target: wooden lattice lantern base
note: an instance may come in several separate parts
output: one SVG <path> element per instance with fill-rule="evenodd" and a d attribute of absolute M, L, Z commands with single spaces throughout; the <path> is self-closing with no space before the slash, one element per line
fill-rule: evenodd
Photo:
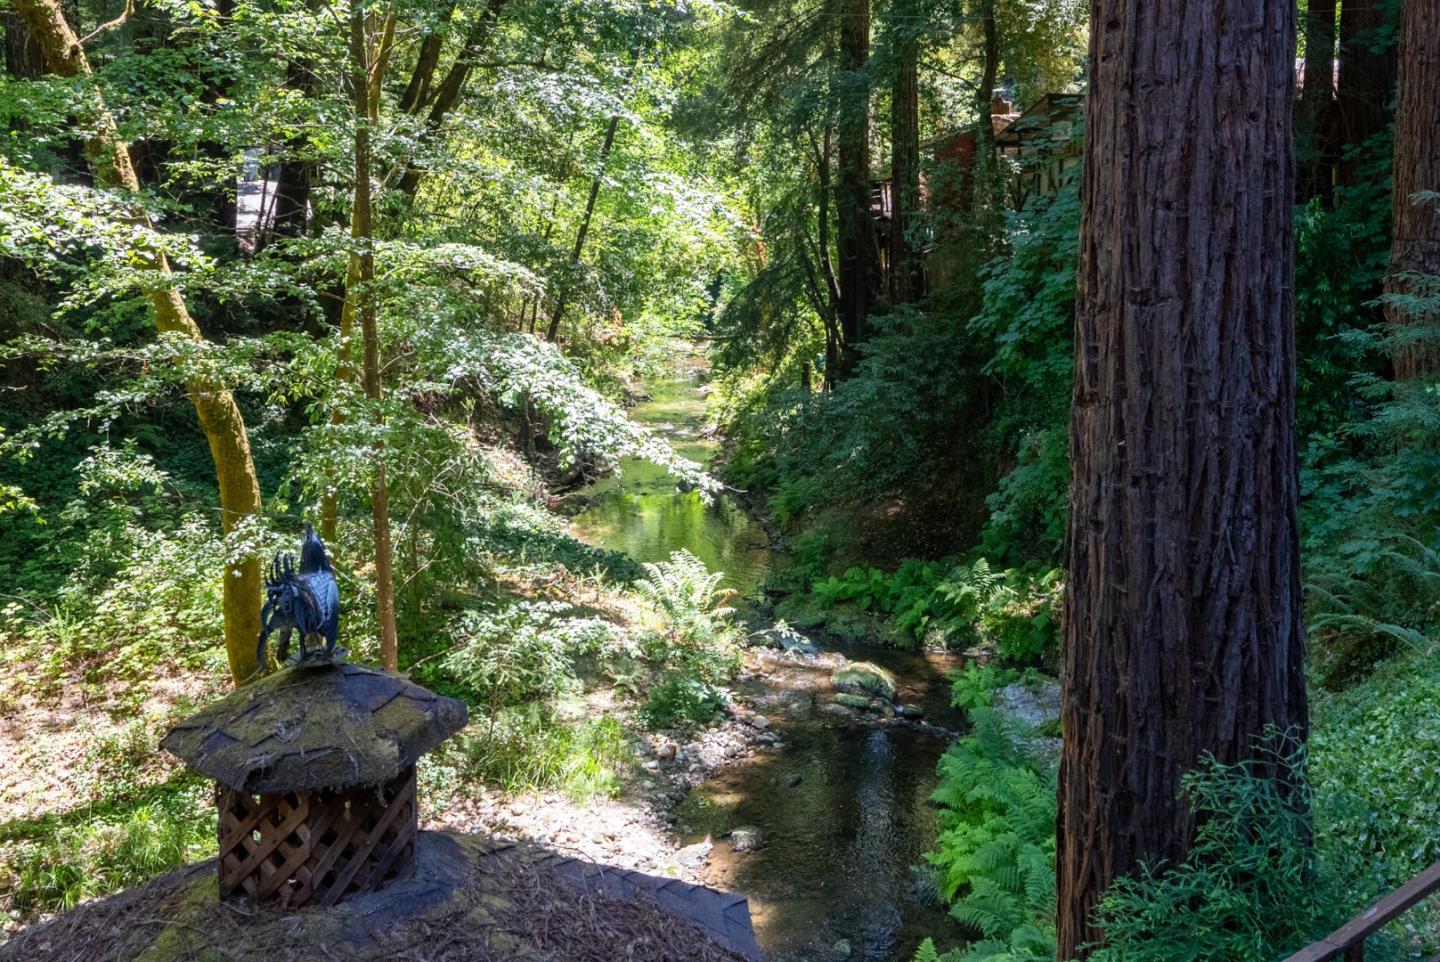
<path fill-rule="evenodd" d="M 413 872 L 418 818 L 415 776 L 415 760 L 466 724 L 464 704 L 432 693 L 394 674 L 351 664 L 287 670 L 235 691 L 174 728 L 160 744 L 217 783 L 216 798 L 219 815 L 219 880 L 221 897 L 243 896 L 284 906 L 331 905 L 352 895 L 377 890 Z"/>

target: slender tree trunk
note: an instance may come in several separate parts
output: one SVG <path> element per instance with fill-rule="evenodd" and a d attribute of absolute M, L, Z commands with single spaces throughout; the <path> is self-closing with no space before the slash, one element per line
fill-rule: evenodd
<path fill-rule="evenodd" d="M 840 41 L 838 51 L 839 86 L 838 125 L 838 174 L 835 194 L 840 295 L 840 317 L 843 340 L 839 374 L 842 378 L 852 373 L 858 361 L 858 347 L 866 340 L 875 270 L 872 262 L 875 245 L 871 211 L 869 135 L 870 101 L 868 82 L 863 69 L 869 57 L 870 29 L 869 0 L 840 0 Z"/>
<path fill-rule="evenodd" d="M 992 257 L 1003 231 L 1004 188 L 997 161 L 993 115 L 999 68 L 999 44 L 994 0 L 979 0 L 978 13 L 982 34 L 982 73 L 975 106 L 977 117 L 975 153 L 968 188 L 967 209 L 970 213 L 972 250 L 971 258 L 977 269 Z"/>
<path fill-rule="evenodd" d="M 444 42 L 444 32 L 434 31 L 425 35 L 417 55 L 416 63 L 398 106 L 400 112 L 410 114 L 418 114 L 428 101 L 430 93 L 430 87 L 437 69 Z M 453 18 L 455 9 L 452 5 L 446 10 L 445 19 L 447 23 Z"/>
<path fill-rule="evenodd" d="M 917 43 L 912 39 L 905 43 L 900 52 L 892 101 L 892 156 L 891 171 L 892 209 L 890 229 L 890 299 L 893 305 L 911 304 L 921 296 L 923 284 L 920 258 L 910 235 L 914 229 L 913 215 L 919 210 L 920 186 L 917 57 Z"/>
<path fill-rule="evenodd" d="M 427 136 L 431 138 L 437 136 L 445 118 L 458 102 L 476 62 L 484 51 L 494 27 L 508 0 L 488 0 L 484 12 L 471 28 L 454 63 L 437 88 L 427 120 Z M 412 201 L 416 195 L 425 169 L 413 160 L 405 169 L 397 189 Z"/>
<path fill-rule="evenodd" d="M 220 495 L 222 530 L 227 534 L 261 513 L 260 491 L 243 418 L 232 394 L 218 376 L 195 375 L 186 382 L 186 389 L 212 453 Z M 232 677 L 239 683 L 256 673 L 255 646 L 260 629 L 261 564 L 253 555 L 228 566 L 223 578 L 223 607 L 226 648 Z M 86 145 L 86 154 L 98 184 L 117 191 L 138 193 L 140 185 L 125 144 L 97 88 L 91 85 L 77 108 L 86 130 L 93 131 Z M 14 7 L 40 47 L 51 70 L 62 77 L 91 77 L 91 69 L 82 47 L 56 0 L 14 0 Z M 178 289 L 163 283 L 145 292 L 159 332 L 179 333 L 198 341 L 205 340 Z M 132 253 L 137 263 L 167 278 L 171 269 L 165 254 L 136 248 Z M 148 225 L 148 217 L 138 204 L 131 216 L 134 223 Z"/>
<path fill-rule="evenodd" d="M 1303 738 L 1307 724 L 1296 524 L 1292 208 L 1295 9 L 1292 0 L 1095 0 L 1090 45 L 1071 438 L 1072 477 L 1068 539 L 1057 862 L 1059 959 L 1084 958 L 1083 945 L 1102 940 L 1091 913 L 1110 881 L 1148 863 L 1184 858 L 1195 821 L 1179 796 L 1180 779 L 1208 751 L 1225 763 L 1254 757 L 1254 739 L 1270 724 Z"/>
<path fill-rule="evenodd" d="M 356 126 L 354 148 L 355 177 L 351 234 L 358 246 L 351 258 L 354 281 L 352 301 L 360 320 L 363 355 L 363 384 L 366 397 L 377 404 L 376 417 L 381 418 L 377 405 L 383 398 L 383 386 L 381 381 L 375 292 L 374 233 L 371 174 L 371 130 L 378 113 L 378 77 L 367 36 L 366 7 L 358 0 L 352 2 L 350 21 L 351 86 Z M 371 495 L 376 577 L 377 616 L 382 666 L 392 671 L 399 669 L 388 487 L 384 445 L 377 441 Z"/>
<path fill-rule="evenodd" d="M 1397 64 L 1393 45 L 1383 46 L 1388 10 L 1385 0 L 1342 0 L 1340 11 L 1339 73 L 1337 107 L 1341 141 L 1345 146 L 1358 147 L 1385 128 L 1390 121 L 1389 107 L 1395 88 Z M 1353 186 L 1358 182 L 1359 170 L 1358 158 L 1351 156 L 1340 159 L 1339 180 L 1342 186 Z"/>
<path fill-rule="evenodd" d="M 1297 143 L 1299 147 L 1298 198 L 1302 203 L 1314 197 L 1328 198 L 1333 184 L 1334 152 L 1332 122 L 1335 92 L 1334 65 L 1336 45 L 1336 0 L 1310 0 L 1304 24 L 1305 54 L 1302 93 L 1297 105 Z"/>
<path fill-rule="evenodd" d="M 572 267 L 578 268 L 580 263 L 604 174 L 613 145 L 620 119 L 619 115 L 612 115 L 609 119 L 605 135 L 597 161 L 597 166 L 591 182 L 586 205 L 573 247 L 571 261 Z M 545 335 L 548 341 L 555 342 L 566 310 L 570 286 L 568 281 L 563 283 Z"/>
<path fill-rule="evenodd" d="M 1440 275 L 1440 206 L 1433 197 L 1418 199 L 1417 193 L 1440 191 L 1440 9 L 1433 0 L 1407 0 L 1402 10 L 1393 173 L 1391 258 L 1385 283 L 1387 323 L 1397 330 L 1416 324 L 1435 326 L 1440 320 L 1433 309 L 1421 316 L 1396 298 L 1421 296 L 1419 277 L 1427 278 L 1431 286 Z M 1408 341 L 1401 339 L 1393 352 L 1395 378 L 1400 381 L 1435 375 L 1440 369 L 1440 339 L 1433 332 Z"/>
<path fill-rule="evenodd" d="M 276 236 L 299 237 L 305 235 L 309 222 L 309 211 L 311 195 L 318 173 L 318 165 L 314 157 L 309 137 L 302 133 L 292 138 L 286 146 L 286 155 L 278 166 L 272 231 Z M 286 67 L 286 86 L 308 98 L 316 93 L 316 74 L 311 63 L 297 57 L 290 60 Z M 263 245 L 257 242 L 257 250 Z"/>

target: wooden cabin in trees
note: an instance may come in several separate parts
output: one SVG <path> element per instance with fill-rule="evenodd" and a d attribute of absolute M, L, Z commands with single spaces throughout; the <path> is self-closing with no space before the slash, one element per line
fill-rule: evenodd
<path fill-rule="evenodd" d="M 1002 162 L 1002 173 L 1010 179 L 1006 202 L 1017 209 L 1032 198 L 1054 193 L 1078 169 L 1081 153 L 1080 138 L 1083 94 L 1049 93 L 1021 112 L 997 90 L 989 105 L 996 157 Z M 978 139 L 975 125 L 930 140 L 921 146 L 927 159 L 921 176 L 920 207 L 925 213 L 926 289 L 933 290 L 946 287 L 951 272 L 944 252 L 945 242 L 957 234 L 957 217 L 969 209 Z M 871 180 L 871 212 L 875 222 L 876 261 L 880 266 L 880 290 L 888 289 L 890 233 L 894 213 L 895 193 L 892 178 L 885 176 Z"/>

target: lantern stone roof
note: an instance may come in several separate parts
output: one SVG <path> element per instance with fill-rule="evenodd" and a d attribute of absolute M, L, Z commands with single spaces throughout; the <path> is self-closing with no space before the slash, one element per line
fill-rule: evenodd
<path fill-rule="evenodd" d="M 174 727 L 160 745 L 205 775 L 234 790 L 262 794 L 348 789 L 386 783 L 468 722 L 463 702 L 436 694 L 394 673 L 348 663 L 287 669 L 235 690 Z"/>

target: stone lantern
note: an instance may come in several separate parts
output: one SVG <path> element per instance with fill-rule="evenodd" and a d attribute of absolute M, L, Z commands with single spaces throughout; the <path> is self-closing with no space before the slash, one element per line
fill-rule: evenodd
<path fill-rule="evenodd" d="M 467 711 L 462 702 L 435 694 L 395 674 L 359 665 L 325 663 L 318 666 L 290 668 L 234 691 L 176 726 L 160 745 L 217 783 L 215 796 L 219 814 L 219 886 L 221 898 L 238 895 L 283 906 L 332 905 L 355 894 L 378 890 L 413 873 L 417 845 L 416 759 L 467 724 Z"/>

